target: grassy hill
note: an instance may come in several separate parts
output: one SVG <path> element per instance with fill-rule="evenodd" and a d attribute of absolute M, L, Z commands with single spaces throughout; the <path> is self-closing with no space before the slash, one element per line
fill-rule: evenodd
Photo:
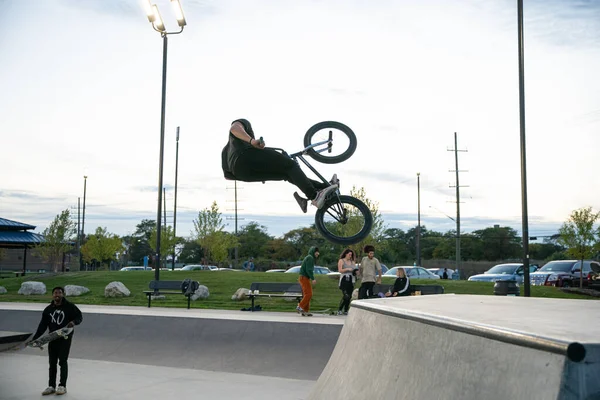
<path fill-rule="evenodd" d="M 80 285 L 90 289 L 90 293 L 77 297 L 71 297 L 72 301 L 78 304 L 134 306 L 147 306 L 147 298 L 142 292 L 148 289 L 148 282 L 154 279 L 154 271 L 132 271 L 126 272 L 115 271 L 111 272 L 76 272 L 54 275 L 47 275 L 0 279 L 0 286 L 7 288 L 8 294 L 0 295 L 0 302 L 20 302 L 47 303 L 51 300 L 49 291 L 55 286 Z M 189 277 L 208 287 L 210 294 L 209 299 L 192 302 L 192 308 L 237 310 L 250 306 L 250 301 L 237 302 L 231 300 L 231 296 L 240 287 L 249 288 L 252 282 L 295 282 L 299 276 L 293 274 L 253 272 L 222 272 L 200 271 L 187 272 L 175 271 L 161 271 L 160 280 L 182 280 Z M 312 309 L 317 310 L 329 309 L 336 310 L 341 298 L 341 292 L 337 286 L 337 280 L 324 276 L 317 276 L 317 284 L 314 290 Z M 429 284 L 434 283 L 443 285 L 446 293 L 489 295 L 493 295 L 493 283 L 443 280 L 435 281 L 412 280 L 416 284 Z M 587 296 L 565 293 L 554 287 L 531 287 L 531 297 L 585 299 L 595 299 Z M 266 311 L 294 311 L 295 306 L 294 302 L 277 299 L 262 298 L 256 301 Z M 27 280 L 44 282 L 47 289 L 46 295 L 33 295 L 27 296 L 16 294 L 22 282 Z M 104 298 L 104 287 L 112 281 L 121 281 L 131 292 L 131 296 L 124 298 Z M 185 297 L 181 295 L 168 295 L 166 299 L 153 301 L 154 306 L 183 308 L 187 306 Z M 393 284 L 393 279 L 388 280 Z"/>

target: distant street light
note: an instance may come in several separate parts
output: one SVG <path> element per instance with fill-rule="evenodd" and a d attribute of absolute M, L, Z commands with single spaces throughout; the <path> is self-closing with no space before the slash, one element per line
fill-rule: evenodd
<path fill-rule="evenodd" d="M 172 32 L 167 32 L 163 21 L 157 6 L 150 3 L 150 0 L 144 2 L 147 17 L 154 30 L 160 33 L 163 40 L 163 58 L 162 81 L 161 118 L 160 148 L 159 163 L 158 196 L 157 217 L 157 232 L 155 262 L 155 280 L 159 280 L 161 245 L 161 218 L 163 183 L 164 138 L 165 126 L 166 90 L 167 63 L 168 35 L 173 34 L 178 34 L 182 32 L 186 23 L 182 8 L 179 0 L 171 0 L 171 3 L 174 8 L 175 14 L 180 30 Z"/>

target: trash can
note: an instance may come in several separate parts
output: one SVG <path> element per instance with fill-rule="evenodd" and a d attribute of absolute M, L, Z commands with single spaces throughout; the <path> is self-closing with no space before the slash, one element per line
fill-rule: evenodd
<path fill-rule="evenodd" d="M 494 295 L 509 296 L 520 296 L 520 289 L 519 285 L 516 280 L 500 280 L 495 282 L 494 289 Z"/>

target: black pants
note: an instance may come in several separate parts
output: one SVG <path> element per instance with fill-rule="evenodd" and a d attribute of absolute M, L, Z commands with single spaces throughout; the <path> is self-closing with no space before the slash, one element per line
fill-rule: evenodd
<path fill-rule="evenodd" d="M 373 290 L 375 283 L 376 282 L 363 282 L 360 287 L 359 290 L 358 299 L 367 299 L 373 296 Z"/>
<path fill-rule="evenodd" d="M 348 280 L 342 279 L 339 287 L 342 292 L 343 296 L 340 302 L 338 310 L 348 312 L 352 295 L 354 288 L 354 284 L 353 286 L 352 280 Z"/>
<path fill-rule="evenodd" d="M 60 338 L 53 341 L 48 344 L 49 362 L 49 386 L 56 388 L 57 374 L 57 362 L 60 366 L 60 377 L 59 386 L 66 386 L 68 375 L 68 364 L 67 360 L 69 355 L 72 340 L 72 336 L 67 340 Z"/>
<path fill-rule="evenodd" d="M 285 180 L 297 186 L 305 195 L 309 199 L 314 199 L 318 190 L 328 186 L 328 184 L 309 179 L 295 161 L 277 151 L 270 149 L 259 149 L 253 148 L 246 150 L 240 155 L 235 164 L 233 173 L 238 180 L 249 182 L 272 181 L 278 181 Z"/>

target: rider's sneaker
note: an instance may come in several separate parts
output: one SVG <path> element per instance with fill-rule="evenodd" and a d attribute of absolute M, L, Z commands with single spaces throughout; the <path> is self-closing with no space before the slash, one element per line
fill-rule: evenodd
<path fill-rule="evenodd" d="M 43 396 L 53 394 L 55 393 L 55 388 L 50 386 L 49 385 L 42 393 Z"/>
<path fill-rule="evenodd" d="M 307 210 L 308 200 L 302 197 L 296 192 L 294 192 L 294 197 L 300 207 L 303 212 L 303 213 L 307 213 Z"/>
<path fill-rule="evenodd" d="M 338 316 L 343 315 L 343 314 L 342 310 L 338 310 L 337 313 Z"/>
<path fill-rule="evenodd" d="M 302 312 L 302 316 L 306 316 L 309 317 L 313 316 L 313 314 L 309 312 Z"/>
<path fill-rule="evenodd" d="M 330 181 L 328 182 L 333 185 L 337 185 L 339 189 L 340 185 L 340 182 L 337 176 L 337 174 L 333 174 L 333 175 Z"/>
<path fill-rule="evenodd" d="M 327 196 L 336 190 L 337 190 L 338 186 L 336 185 L 332 185 L 328 187 L 319 191 L 316 196 L 314 200 L 310 203 L 319 209 L 321 209 L 325 203 Z"/>
<path fill-rule="evenodd" d="M 296 309 L 297 312 L 300 313 L 304 313 L 304 311 L 301 307 L 297 306 Z"/>
<path fill-rule="evenodd" d="M 62 395 L 66 394 L 67 391 L 65 386 L 58 386 L 56 390 L 56 395 Z"/>

